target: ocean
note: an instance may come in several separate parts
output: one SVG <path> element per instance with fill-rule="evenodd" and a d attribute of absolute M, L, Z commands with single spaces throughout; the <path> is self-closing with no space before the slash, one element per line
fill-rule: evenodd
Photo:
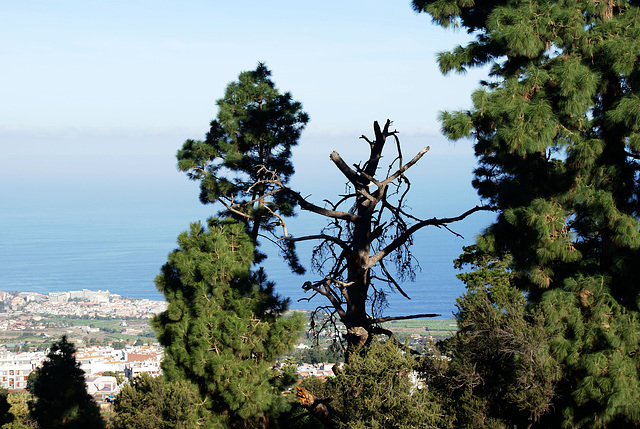
<path fill-rule="evenodd" d="M 50 292 L 82 289 L 105 290 L 125 296 L 161 300 L 162 296 L 156 289 L 153 281 L 171 250 L 175 248 L 177 235 L 187 227 L 197 213 L 203 219 L 215 210 L 211 207 L 198 207 L 195 213 L 183 205 L 175 205 L 151 210 L 100 210 L 73 206 L 44 210 L 23 208 L 20 212 L 0 214 L 2 229 L 0 240 L 0 291 L 30 291 L 46 294 Z M 416 313 L 438 313 L 447 319 L 455 309 L 455 299 L 465 291 L 463 285 L 455 276 L 452 260 L 461 253 L 462 246 L 472 244 L 474 236 L 488 223 L 487 214 L 480 213 L 456 225 L 456 231 L 465 235 L 464 240 L 443 229 L 428 228 L 416 234 L 413 252 L 421 267 L 414 282 L 408 282 L 402 285 L 412 300 L 408 300 L 397 293 L 390 295 L 387 315 L 406 315 Z M 319 277 L 310 272 L 303 276 L 292 275 L 268 242 L 261 247 L 269 256 L 266 265 L 267 276 L 276 283 L 277 293 L 291 299 L 291 308 L 309 309 L 325 303 L 320 296 L 309 302 L 301 299 L 308 297 L 299 287 L 307 280 L 313 280 Z M 298 235 L 316 232 L 324 225 L 314 214 L 304 214 L 291 221 L 290 231 Z M 304 243 L 298 247 L 302 262 L 309 262 L 312 245 Z"/>
<path fill-rule="evenodd" d="M 101 290 L 135 298 L 164 299 L 152 282 L 176 244 L 177 235 L 188 228 L 190 222 L 205 219 L 215 214 L 219 207 L 199 204 L 197 185 L 175 170 L 173 154 L 157 154 L 146 159 L 149 165 L 128 160 L 125 152 L 106 166 L 91 168 L 91 161 L 76 151 L 38 164 L 40 169 L 28 169 L 24 162 L 13 170 L 12 178 L 0 181 L 0 290 L 45 293 L 80 289 Z M 448 319 L 455 310 L 455 299 L 464 292 L 464 286 L 455 276 L 452 261 L 492 221 L 491 213 L 477 213 L 455 225 L 453 229 L 463 235 L 462 239 L 443 229 L 425 228 L 415 236 L 414 255 L 421 266 L 415 281 L 402 284 L 403 289 L 412 297 L 409 301 L 398 293 L 390 295 L 386 315 L 407 315 L 417 313 L 437 313 Z M 412 213 L 421 218 L 456 216 L 480 202 L 470 185 L 475 159 L 469 149 L 451 147 L 437 139 L 425 139 L 434 148 L 411 172 L 412 187 L 408 202 Z M 292 186 L 317 203 L 344 193 L 344 179 L 328 160 L 328 147 L 338 147 L 345 160 L 358 159 L 362 146 L 319 141 L 309 145 L 293 159 L 297 170 Z M 320 296 L 306 302 L 301 286 L 305 281 L 317 280 L 318 276 L 310 272 L 303 276 L 292 275 L 271 244 L 265 241 L 262 248 L 269 256 L 265 266 L 269 278 L 275 282 L 278 294 L 291 298 L 291 308 L 308 309 L 327 304 Z M 301 212 L 298 218 L 289 221 L 289 232 L 298 236 L 319 231 L 325 224 L 324 220 L 313 214 Z M 415 153 L 426 141 L 420 136 L 407 136 L 403 138 L 406 153 Z M 308 268 L 311 254 L 311 243 L 300 243 L 299 256 Z"/>

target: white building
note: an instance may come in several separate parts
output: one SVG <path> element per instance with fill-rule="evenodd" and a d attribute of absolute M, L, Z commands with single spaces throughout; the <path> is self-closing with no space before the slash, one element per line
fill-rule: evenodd
<path fill-rule="evenodd" d="M 79 362 L 81 368 L 86 374 L 91 375 L 107 371 L 120 372 L 124 372 L 124 359 L 123 352 L 119 350 L 115 350 L 110 347 L 97 347 L 93 347 L 83 348 L 78 350 L 75 355 L 76 360 Z"/>
<path fill-rule="evenodd" d="M 32 352 L 26 353 L 8 354 L 0 357 L 0 386 L 6 389 L 25 389 L 27 384 L 27 379 L 30 373 L 41 365 L 46 356 L 45 352 Z"/>
<path fill-rule="evenodd" d="M 85 376 L 85 381 L 87 385 L 87 391 L 97 402 L 104 402 L 111 396 L 115 396 L 119 393 L 121 386 L 118 386 L 115 376 Z"/>
<path fill-rule="evenodd" d="M 140 347 L 134 352 L 127 352 L 125 356 L 124 369 L 125 377 L 129 379 L 138 375 L 144 372 L 148 373 L 153 376 L 158 376 L 161 372 L 161 364 L 163 355 L 162 351 L 155 347 Z"/>

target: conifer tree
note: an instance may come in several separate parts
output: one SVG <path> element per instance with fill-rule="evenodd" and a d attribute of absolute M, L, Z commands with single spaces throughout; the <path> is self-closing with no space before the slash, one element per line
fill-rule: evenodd
<path fill-rule="evenodd" d="M 540 422 L 543 416 L 548 413 L 555 399 L 558 368 L 557 361 L 549 355 L 543 317 L 541 312 L 528 308 L 525 297 L 512 283 L 513 274 L 509 268 L 511 259 L 508 255 L 500 260 L 480 251 L 474 246 L 464 248 L 464 253 L 453 263 L 457 269 L 472 268 L 457 276 L 466 284 L 467 292 L 457 300 L 458 311 L 456 315 L 458 330 L 455 335 L 436 344 L 423 363 L 422 369 L 426 384 L 445 398 L 444 405 L 454 422 L 455 428 L 472 428 L 529 427 Z"/>
<path fill-rule="evenodd" d="M 281 94 L 270 77 L 272 72 L 260 62 L 255 70 L 240 73 L 238 80 L 227 85 L 225 96 L 217 101 L 218 109 L 217 118 L 211 122 L 205 141 L 188 139 L 177 153 L 179 170 L 187 173 L 189 178 L 200 182 L 200 199 L 203 204 L 218 202 L 224 206 L 221 215 L 239 220 L 248 225 L 248 233 L 256 245 L 260 234 L 274 232 L 274 220 L 281 216 L 287 217 L 294 215 L 295 199 L 283 192 L 277 192 L 275 185 L 266 182 L 267 171 L 276 172 L 281 183 L 287 183 L 295 171 L 291 161 L 292 151 L 309 119 L 300 102 L 294 101 L 290 93 Z M 284 254 L 294 271 L 303 272 L 291 244 L 280 241 Z"/>
<path fill-rule="evenodd" d="M 8 400 L 8 390 L 4 389 L 5 388 L 0 388 L 0 426 L 13 421 L 14 419 L 13 415 L 10 412 L 11 405 Z"/>
<path fill-rule="evenodd" d="M 76 351 L 74 346 L 64 335 L 61 340 L 53 343 L 47 356 L 41 367 L 36 370 L 36 375 L 29 389 L 34 398 L 29 404 L 31 417 L 38 423 L 38 427 L 42 429 L 69 428 L 67 429 L 102 428 L 104 424 L 97 404 L 87 392 L 84 373 L 74 355 Z"/>
<path fill-rule="evenodd" d="M 640 363 L 638 325 L 640 290 L 638 286 L 640 234 L 639 230 L 640 110 L 640 6 L 632 1 L 491 1 L 480 4 L 458 0 L 413 0 L 414 10 L 427 12 L 440 26 L 463 26 L 476 40 L 438 56 L 443 73 L 487 65 L 491 76 L 473 96 L 472 110 L 442 113 L 444 133 L 451 139 L 473 137 L 479 165 L 473 182 L 480 196 L 498 208 L 498 220 L 486 230 L 478 243 L 483 250 L 498 255 L 508 252 L 513 256 L 514 281 L 545 314 L 550 351 L 560 362 L 563 373 L 553 408 L 558 419 L 554 424 L 570 427 L 622 427 L 640 422 Z"/>
<path fill-rule="evenodd" d="M 408 161 L 404 158 L 397 130 L 391 128 L 392 122 L 388 119 L 382 127 L 376 120 L 373 125 L 374 137 L 361 136 L 368 147 L 368 155 L 365 161 L 349 165 L 336 150 L 328 157 L 346 181 L 346 193 L 332 200 L 325 199 L 323 205 L 314 204 L 299 193 L 279 182 L 275 173 L 267 182 L 277 183 L 281 190 L 295 198 L 302 209 L 327 218 L 328 225 L 318 234 L 295 236 L 288 233 L 283 220 L 284 240 L 292 243 L 311 240 L 316 242 L 312 257 L 312 266 L 321 279 L 305 282 L 303 289 L 312 293 L 311 299 L 316 295 L 323 296 L 330 303 L 317 307 L 312 316 L 312 327 L 320 318 L 331 323 L 338 318 L 346 327 L 347 361 L 350 352 L 369 344 L 374 335 L 393 337 L 393 333 L 382 325 L 388 321 L 440 316 L 433 313 L 423 313 L 404 316 L 383 316 L 387 303 L 387 293 L 398 292 L 408 299 L 409 295 L 402 289 L 401 282 L 414 280 L 418 264 L 411 250 L 415 233 L 424 228 L 433 227 L 451 229 L 452 225 L 479 211 L 488 210 L 488 206 L 476 206 L 454 216 L 421 218 L 407 210 L 411 186 L 408 171 L 431 149 L 426 146 Z M 388 148 L 388 141 L 395 143 Z M 319 313 L 326 317 L 316 318 Z"/>
<path fill-rule="evenodd" d="M 198 414 L 199 395 L 193 384 L 186 380 L 179 380 L 167 383 L 164 376 L 153 377 L 147 373 L 143 373 L 126 383 L 118 395 L 113 407 L 115 415 L 113 428 L 118 429 L 189 429 L 198 426 Z"/>
<path fill-rule="evenodd" d="M 323 397 L 328 410 L 324 426 L 342 428 L 371 428 L 380 429 L 405 428 L 444 429 L 453 427 L 451 418 L 441 405 L 442 401 L 436 397 L 430 388 L 422 384 L 417 372 L 419 362 L 414 355 L 401 351 L 401 346 L 391 339 L 383 343 L 375 336 L 367 347 L 359 349 L 342 368 L 333 368 L 337 375 L 325 383 L 302 382 L 305 387 L 298 388 L 298 395 L 303 403 L 310 397 Z M 306 388 L 311 389 L 311 394 Z"/>
<path fill-rule="evenodd" d="M 207 412 L 205 418 L 211 427 L 260 427 L 285 406 L 283 398 L 275 387 L 277 375 L 272 369 L 275 359 L 291 348 L 303 326 L 302 316 L 282 317 L 288 303 L 273 293 L 273 284 L 268 282 L 262 270 L 254 273 L 250 271 L 254 248 L 243 224 L 230 220 L 209 219 L 207 231 L 198 222 L 191 225 L 191 229 L 178 237 L 179 248 L 172 252 L 155 283 L 168 302 L 167 310 L 155 317 L 152 322 L 160 342 L 165 348 L 162 370 L 169 381 L 184 379 L 197 386 Z"/>

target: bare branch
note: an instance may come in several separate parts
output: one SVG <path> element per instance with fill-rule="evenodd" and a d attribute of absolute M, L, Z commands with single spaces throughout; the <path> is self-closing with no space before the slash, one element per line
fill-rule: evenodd
<path fill-rule="evenodd" d="M 394 239 L 391 243 L 371 257 L 367 266 L 371 267 L 377 263 L 383 258 L 398 248 L 410 237 L 417 231 L 426 226 L 442 226 L 459 221 L 478 211 L 486 211 L 493 210 L 493 207 L 489 206 L 475 206 L 475 207 L 458 216 L 449 218 L 434 218 L 421 221 L 413 225 L 404 232 Z"/>
<path fill-rule="evenodd" d="M 380 265 L 387 278 L 389 282 L 391 282 L 398 291 L 406 298 L 410 300 L 411 299 L 404 291 L 391 275 L 386 268 L 382 260 L 379 261 Z"/>
<path fill-rule="evenodd" d="M 378 186 L 378 188 L 382 187 L 382 184 L 373 177 L 368 174 L 361 168 L 357 165 L 353 166 L 356 167 L 358 173 L 363 177 L 377 186 Z"/>
<path fill-rule="evenodd" d="M 350 253 L 350 249 L 347 243 L 338 238 L 337 237 L 325 234 L 318 234 L 314 235 L 299 237 L 295 237 L 289 236 L 284 238 L 287 240 L 293 242 L 305 241 L 316 240 L 326 240 L 334 243 L 341 247 L 345 251 Z"/>
<path fill-rule="evenodd" d="M 346 212 L 334 210 L 329 210 L 318 206 L 309 202 L 303 197 L 298 193 L 286 187 L 282 189 L 284 190 L 295 198 L 300 206 L 303 210 L 310 211 L 330 218 L 337 219 L 345 220 L 351 222 L 355 222 L 360 218 L 357 214 Z"/>
<path fill-rule="evenodd" d="M 464 236 L 454 231 L 447 225 L 442 225 L 440 226 L 453 234 L 458 237 L 464 239 Z"/>
<path fill-rule="evenodd" d="M 330 155 L 330 159 L 338 168 L 349 181 L 355 185 L 363 185 L 360 176 L 352 169 L 348 166 L 336 151 L 332 151 Z"/>
<path fill-rule="evenodd" d="M 426 146 L 428 147 L 423 148 L 419 153 L 415 155 L 413 159 L 406 164 L 399 168 L 397 171 L 382 182 L 385 185 L 392 182 L 410 168 L 416 163 L 420 160 L 420 158 L 430 150 L 430 146 Z"/>
<path fill-rule="evenodd" d="M 393 133 L 393 136 L 396 143 L 397 153 L 398 151 L 398 156 L 397 158 L 399 162 L 399 165 L 402 166 L 403 161 L 403 157 L 401 148 L 400 141 L 397 135 L 397 133 Z"/>
<path fill-rule="evenodd" d="M 289 235 L 287 231 L 287 229 L 286 224 L 283 218 L 272 210 L 271 209 L 268 205 L 264 205 L 263 207 L 267 209 L 274 217 L 278 218 L 282 227 L 283 231 L 283 236 L 285 240 Z"/>
<path fill-rule="evenodd" d="M 413 355 L 420 355 L 420 353 L 413 349 L 403 344 L 399 341 L 394 333 L 390 330 L 379 326 L 369 328 L 372 334 L 381 334 L 385 335 L 395 342 L 398 347 L 403 350 Z"/>
<path fill-rule="evenodd" d="M 404 320 L 420 318 L 427 318 L 440 317 L 442 314 L 415 314 L 417 315 L 401 316 L 397 316 L 381 317 L 370 320 L 372 324 L 383 323 L 396 320 Z"/>
<path fill-rule="evenodd" d="M 373 146 L 374 143 L 368 138 L 364 135 L 362 135 L 361 134 L 360 139 L 364 139 L 370 146 Z"/>
<path fill-rule="evenodd" d="M 231 205 L 220 199 L 217 200 L 228 210 L 228 211 L 237 215 L 243 217 L 248 220 L 253 220 L 253 217 L 247 214 L 236 209 L 235 207 L 240 207 L 243 205 L 237 204 L 233 204 L 233 197 L 231 197 Z"/>
<path fill-rule="evenodd" d="M 309 202 L 297 192 L 285 186 L 281 181 L 276 173 L 266 169 L 264 166 L 259 166 L 259 172 L 264 172 L 272 177 L 269 179 L 265 179 L 259 182 L 262 183 L 268 183 L 273 184 L 279 187 L 280 190 L 272 191 L 269 195 L 279 191 L 285 192 L 294 197 L 303 210 L 310 211 L 330 218 L 348 220 L 346 221 L 354 222 L 359 218 L 356 214 L 333 210 L 329 210 L 311 203 Z"/>
<path fill-rule="evenodd" d="M 308 281 L 303 284 L 302 288 L 306 291 L 310 289 L 324 296 L 329 300 L 333 307 L 341 318 L 345 318 L 346 313 L 342 307 L 342 303 L 335 295 L 330 288 L 328 282 L 331 280 L 327 279 L 323 279 L 314 283 Z"/>
<path fill-rule="evenodd" d="M 300 298 L 296 301 L 298 302 L 305 301 L 311 301 L 318 293 L 319 292 L 315 291 L 314 292 L 310 297 L 306 297 Z"/>

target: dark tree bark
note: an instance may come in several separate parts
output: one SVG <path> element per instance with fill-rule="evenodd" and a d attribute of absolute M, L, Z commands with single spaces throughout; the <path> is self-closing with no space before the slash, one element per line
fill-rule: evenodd
<path fill-rule="evenodd" d="M 411 185 L 404 173 L 419 161 L 428 151 L 430 147 L 425 147 L 408 162 L 403 161 L 398 132 L 390 130 L 391 121 L 387 120 L 383 128 L 374 121 L 374 140 L 361 136 L 368 144 L 370 149 L 368 160 L 363 165 L 357 164 L 349 166 L 335 150 L 330 155 L 331 160 L 348 181 L 350 193 L 341 197 L 337 203 L 329 203 L 324 207 L 313 204 L 296 192 L 279 183 L 279 188 L 293 197 L 302 209 L 330 218 L 330 224 L 319 234 L 301 237 L 290 236 L 284 224 L 284 239 L 292 243 L 309 240 L 319 240 L 313 255 L 314 270 L 325 277 L 317 281 L 304 283 L 303 289 L 314 292 L 312 297 L 319 294 L 328 299 L 331 306 L 318 308 L 337 316 L 347 329 L 346 339 L 349 352 L 369 343 L 372 334 L 392 335 L 390 331 L 380 327 L 380 323 L 400 319 L 434 317 L 439 314 L 420 314 L 398 317 L 379 317 L 385 300 L 385 294 L 392 287 L 408 298 L 396 278 L 412 280 L 415 276 L 416 262 L 410 251 L 414 233 L 427 226 L 443 227 L 449 229 L 449 225 L 461 220 L 478 211 L 489 210 L 488 206 L 477 206 L 457 216 L 446 218 L 420 219 L 404 211 L 405 199 Z M 396 156 L 387 168 L 385 179 L 376 179 L 383 150 L 389 137 L 396 143 Z M 395 265 L 395 273 L 391 272 L 385 263 L 391 259 Z M 274 173 L 270 178 L 271 183 L 279 181 Z"/>

